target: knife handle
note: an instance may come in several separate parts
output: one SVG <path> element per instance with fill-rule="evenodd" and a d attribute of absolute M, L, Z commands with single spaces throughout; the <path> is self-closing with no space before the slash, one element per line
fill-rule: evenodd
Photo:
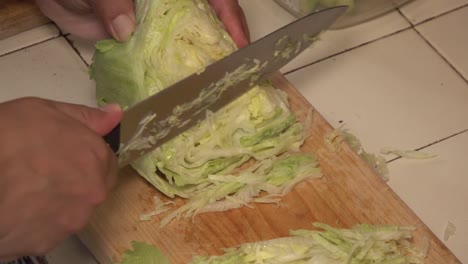
<path fill-rule="evenodd" d="M 120 145 L 120 122 L 112 131 L 102 138 L 106 141 L 106 142 L 111 148 L 114 152 L 115 153 L 117 153 L 119 149 Z"/>

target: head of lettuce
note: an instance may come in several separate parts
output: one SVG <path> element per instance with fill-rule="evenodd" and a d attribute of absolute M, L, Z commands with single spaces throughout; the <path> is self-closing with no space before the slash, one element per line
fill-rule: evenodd
<path fill-rule="evenodd" d="M 170 197 L 178 196 L 189 199 L 188 203 L 169 216 L 169 220 L 185 211 L 188 216 L 207 211 L 220 211 L 238 207 L 252 201 L 262 190 L 274 195 L 282 195 L 300 180 L 320 175 L 313 155 L 296 153 L 304 141 L 305 135 L 303 126 L 289 108 L 287 94 L 266 83 L 251 90 L 216 113 L 207 113 L 207 119 L 132 164 L 141 175 L 161 192 Z M 124 107 L 128 107 L 160 91 L 191 74 L 203 71 L 206 66 L 236 51 L 236 46 L 221 24 L 206 0 L 136 0 L 137 29 L 127 43 L 119 43 L 113 40 L 105 40 L 97 43 L 94 63 L 91 67 L 91 76 L 96 81 L 98 102 L 102 104 L 116 102 Z M 256 165 L 234 175 L 234 170 L 251 159 L 258 161 Z M 262 197 L 263 201 L 277 201 L 266 197 Z"/>

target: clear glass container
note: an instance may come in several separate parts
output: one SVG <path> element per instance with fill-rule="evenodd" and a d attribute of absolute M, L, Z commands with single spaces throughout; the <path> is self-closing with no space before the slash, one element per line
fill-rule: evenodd
<path fill-rule="evenodd" d="M 311 13 L 312 12 L 335 6 L 348 5 L 349 7 L 345 15 L 338 19 L 332 27 L 334 29 L 339 29 L 355 25 L 377 17 L 394 10 L 397 7 L 413 0 L 275 0 L 278 4 L 297 17 L 301 17 Z"/>

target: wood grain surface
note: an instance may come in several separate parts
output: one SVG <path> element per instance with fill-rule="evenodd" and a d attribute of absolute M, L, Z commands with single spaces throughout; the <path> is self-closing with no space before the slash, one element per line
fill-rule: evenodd
<path fill-rule="evenodd" d="M 89 225 L 79 236 L 100 262 L 104 264 L 113 263 L 120 260 L 122 252 L 129 248 L 132 240 L 144 241 L 158 247 L 175 264 L 188 262 L 194 255 L 221 254 L 223 248 L 235 246 L 244 243 L 287 236 L 290 229 L 311 228 L 311 223 L 317 221 L 338 227 L 347 228 L 359 223 L 403 225 L 414 225 L 420 227 L 415 234 L 415 242 L 419 243 L 424 236 L 430 238 L 430 250 L 426 263 L 436 264 L 449 263 L 461 263 L 456 258 L 400 199 L 379 176 L 362 161 L 358 155 L 345 146 L 340 153 L 329 152 L 324 144 L 323 136 L 333 128 L 318 112 L 314 111 L 312 134 L 303 147 L 302 151 L 315 153 L 318 157 L 324 175 L 323 179 L 314 179 L 300 184 L 283 199 L 285 205 L 280 207 L 266 204 L 255 205 L 253 209 L 243 208 L 220 213 L 208 213 L 197 216 L 194 220 L 175 220 L 163 229 L 159 229 L 160 216 L 148 222 L 139 222 L 138 218 L 141 213 L 150 211 L 154 207 L 152 197 L 156 195 L 167 200 L 132 169 L 122 169 L 118 185 L 105 203 L 97 209 Z M 311 106 L 308 102 L 283 76 L 278 74 L 273 79 L 275 86 L 284 90 L 289 94 L 292 109 L 302 118 Z M 181 205 L 184 201 L 177 199 L 176 204 Z"/>
<path fill-rule="evenodd" d="M 50 21 L 44 16 L 42 14 L 35 4 L 33 0 L 0 0 L 0 40 L 8 37 L 47 23 Z"/>

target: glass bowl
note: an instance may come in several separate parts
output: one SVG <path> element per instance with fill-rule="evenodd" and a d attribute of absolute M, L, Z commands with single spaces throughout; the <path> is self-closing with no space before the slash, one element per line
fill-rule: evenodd
<path fill-rule="evenodd" d="M 276 2 L 290 13 L 296 17 L 301 17 L 311 13 L 317 11 L 331 7 L 343 5 L 349 5 L 347 12 L 342 17 L 337 20 L 331 28 L 338 29 L 349 27 L 372 19 L 385 14 L 394 10 L 398 7 L 413 0 L 274 0 Z"/>

